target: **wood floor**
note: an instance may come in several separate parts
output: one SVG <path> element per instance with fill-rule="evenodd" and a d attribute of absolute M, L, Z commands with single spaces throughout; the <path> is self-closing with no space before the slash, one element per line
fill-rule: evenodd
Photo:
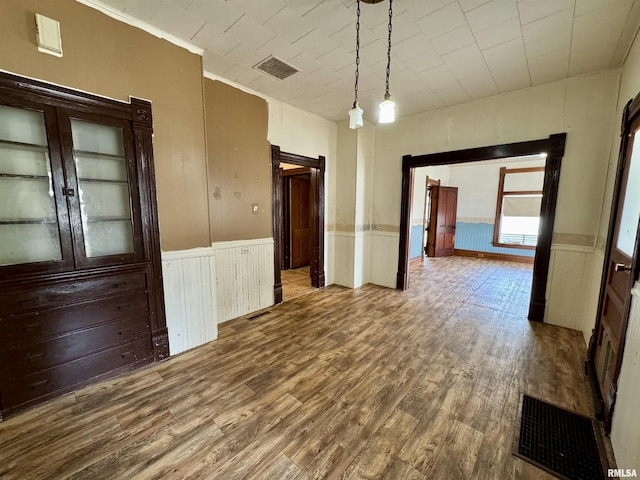
<path fill-rule="evenodd" d="M 316 290 L 311 284 L 309 266 L 295 269 L 281 270 L 281 278 L 283 289 L 283 301 L 287 301 L 312 292 Z"/>
<path fill-rule="evenodd" d="M 511 455 L 520 395 L 525 392 L 586 415 L 592 413 L 584 371 L 585 344 L 579 332 L 542 324 L 530 324 L 524 319 L 532 271 L 526 266 L 459 257 L 433 260 L 413 267 L 411 290 L 402 292 L 370 285 L 354 290 L 333 286 L 271 308 L 270 313 L 252 321 L 242 318 L 221 325 L 218 340 L 135 373 L 78 391 L 0 423 L 0 478 L 176 479 L 180 478 L 231 479 L 552 479 L 548 474 Z"/>

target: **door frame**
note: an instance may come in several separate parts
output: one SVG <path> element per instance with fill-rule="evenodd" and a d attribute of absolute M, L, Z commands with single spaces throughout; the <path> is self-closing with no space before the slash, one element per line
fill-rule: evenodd
<path fill-rule="evenodd" d="M 589 344 L 588 358 L 585 367 L 592 384 L 594 395 L 594 405 L 597 418 L 604 421 L 605 431 L 610 433 L 613 413 L 617 397 L 617 394 L 605 419 L 604 414 L 604 402 L 595 370 L 595 361 L 597 337 L 601 322 L 601 313 L 605 299 L 608 271 L 614 239 L 615 227 L 618 215 L 618 202 L 622 189 L 622 184 L 624 180 L 626 158 L 632 124 L 640 117 L 640 93 L 634 98 L 628 101 L 623 112 L 620 134 L 621 138 L 612 203 L 609 220 L 607 240 L 601 279 L 597 313 L 594 327 Z M 631 302 L 627 301 L 625 308 L 625 321 L 621 329 L 620 340 L 616 357 L 616 369 L 620 369 L 626 342 L 626 336 Z M 632 289 L 637 280 L 640 269 L 640 222 L 639 222 L 634 249 L 634 259 L 632 259 L 631 284 Z M 614 384 L 617 392 L 619 376 Z"/>
<path fill-rule="evenodd" d="M 290 183 L 287 179 L 294 176 L 303 175 L 309 175 L 310 179 L 311 169 L 307 167 L 298 168 L 281 171 L 282 179 L 281 185 L 282 191 L 281 197 L 282 201 L 282 208 L 281 212 L 282 216 L 282 236 L 281 234 L 282 247 L 281 270 L 286 270 L 290 269 L 291 258 L 290 223 Z"/>
<path fill-rule="evenodd" d="M 423 217 L 422 244 L 421 242 L 421 261 L 424 262 L 425 256 L 429 256 L 425 249 L 429 249 L 429 241 L 430 237 L 433 237 L 433 227 L 432 223 L 434 223 L 433 209 L 434 199 L 434 187 L 440 187 L 440 179 L 436 180 L 432 179 L 428 176 L 425 177 L 425 193 Z M 428 234 L 424 234 L 427 230 L 426 225 L 427 221 L 427 209 L 429 209 L 429 230 Z M 425 236 L 427 237 L 425 243 Z"/>
<path fill-rule="evenodd" d="M 551 251 L 551 247 L 561 165 L 566 143 L 566 133 L 551 134 L 548 138 L 536 140 L 423 155 L 404 155 L 402 163 L 401 208 L 399 249 L 396 288 L 405 291 L 409 286 L 409 276 L 408 261 L 410 233 L 410 221 L 413 185 L 415 168 L 430 166 L 455 164 L 547 153 L 544 180 L 540 227 L 534 262 L 531 297 L 528 316 L 531 321 L 543 322 L 546 303 L 546 290 Z"/>
<path fill-rule="evenodd" d="M 310 270 L 311 283 L 314 288 L 321 288 L 325 286 L 324 256 L 324 237 L 325 207 L 324 189 L 325 177 L 325 156 L 314 158 L 281 151 L 280 147 L 272 144 L 271 149 L 272 185 L 272 205 L 274 249 L 274 304 L 281 303 L 283 299 L 281 274 L 282 254 L 282 240 L 281 236 L 282 228 L 282 218 L 281 213 L 282 205 L 281 184 L 282 178 L 281 163 L 285 163 L 311 168 L 311 184 L 312 200 L 311 205 L 312 227 L 312 254 Z"/>

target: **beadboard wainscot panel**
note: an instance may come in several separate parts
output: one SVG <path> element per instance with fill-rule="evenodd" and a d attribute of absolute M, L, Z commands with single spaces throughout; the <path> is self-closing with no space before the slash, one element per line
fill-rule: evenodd
<path fill-rule="evenodd" d="M 532 250 L 504 247 L 495 247 L 492 243 L 493 241 L 494 227 L 493 219 L 471 219 L 463 218 L 462 220 L 458 219 L 456 223 L 455 238 L 455 249 L 474 251 L 534 257 L 536 251 Z"/>
<path fill-rule="evenodd" d="M 598 312 L 598 305 L 605 254 L 604 250 L 600 249 L 595 249 L 593 254 L 587 254 L 583 285 L 584 297 L 582 307 L 582 317 L 581 328 L 587 346 L 594 330 Z"/>
<path fill-rule="evenodd" d="M 366 230 L 358 230 L 355 235 L 354 242 L 354 250 L 355 254 L 354 263 L 354 288 L 357 288 L 369 282 L 370 274 L 370 232 L 367 228 Z"/>
<path fill-rule="evenodd" d="M 378 285 L 384 286 L 396 289 L 396 276 L 398 267 L 399 232 L 393 232 L 377 230 L 374 228 L 369 232 L 370 244 L 370 271 L 369 282 Z"/>
<path fill-rule="evenodd" d="M 215 253 L 218 318 L 219 323 L 274 305 L 273 289 L 274 283 L 274 243 L 273 238 L 258 239 L 235 241 L 216 242 L 211 245 Z"/>
<path fill-rule="evenodd" d="M 324 254 L 325 266 L 324 264 L 326 278 L 325 279 L 325 285 L 327 286 L 331 285 L 335 283 L 334 278 L 335 235 L 335 231 L 325 231 L 324 243 L 325 247 L 325 256 Z"/>
<path fill-rule="evenodd" d="M 334 283 L 343 286 L 350 288 L 355 288 L 354 277 L 355 237 L 355 232 L 348 232 L 336 231 L 333 233 L 334 241 Z"/>
<path fill-rule="evenodd" d="M 640 415 L 638 415 L 638 407 L 640 403 L 640 282 L 637 282 L 632 290 L 631 309 L 629 319 L 624 353 L 618 385 L 618 394 L 612 422 L 611 439 L 617 463 L 618 468 L 631 468 L 640 469 Z"/>
<path fill-rule="evenodd" d="M 552 245 L 547 290 L 547 303 L 544 322 L 578 330 L 582 332 L 587 344 L 596 320 L 598 295 L 602 270 L 603 253 L 592 247 L 556 244 Z"/>
<path fill-rule="evenodd" d="M 215 254 L 213 248 L 196 248 L 180 251 L 162 252 L 162 266 L 164 281 L 165 304 L 171 356 L 217 339 L 216 277 Z"/>

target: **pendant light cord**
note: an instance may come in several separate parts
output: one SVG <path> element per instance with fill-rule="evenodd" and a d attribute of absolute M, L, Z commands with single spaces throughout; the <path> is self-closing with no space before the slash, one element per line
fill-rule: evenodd
<path fill-rule="evenodd" d="M 389 94 L 390 72 L 391 56 L 392 34 L 392 20 L 393 12 L 392 8 L 393 0 L 389 0 L 390 5 L 389 8 L 388 38 L 387 61 L 388 59 L 386 70 L 386 84 L 385 99 Z"/>
<path fill-rule="evenodd" d="M 356 34 L 356 56 L 355 83 L 354 92 L 355 90 L 354 109 L 358 104 L 358 85 L 359 79 L 360 49 L 360 14 L 361 16 L 360 0 L 357 0 L 357 11 Z"/>

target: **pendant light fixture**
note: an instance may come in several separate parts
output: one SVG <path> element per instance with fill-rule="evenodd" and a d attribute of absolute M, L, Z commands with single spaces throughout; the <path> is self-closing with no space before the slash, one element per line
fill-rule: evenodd
<path fill-rule="evenodd" d="M 356 33 L 356 60 L 354 96 L 353 108 L 349 112 L 349 127 L 352 129 L 356 129 L 363 126 L 363 111 L 358 102 L 358 92 L 359 70 L 360 58 L 359 54 L 360 46 L 360 16 L 361 12 L 360 5 L 360 0 L 357 0 L 357 10 Z"/>
<path fill-rule="evenodd" d="M 392 35 L 392 18 L 393 12 L 392 8 L 393 0 L 389 0 L 390 5 L 389 10 L 388 37 L 387 64 L 386 72 L 385 93 L 384 100 L 379 105 L 380 114 L 379 115 L 379 123 L 385 124 L 395 122 L 396 117 L 395 104 L 391 99 L 389 91 L 390 74 Z"/>

